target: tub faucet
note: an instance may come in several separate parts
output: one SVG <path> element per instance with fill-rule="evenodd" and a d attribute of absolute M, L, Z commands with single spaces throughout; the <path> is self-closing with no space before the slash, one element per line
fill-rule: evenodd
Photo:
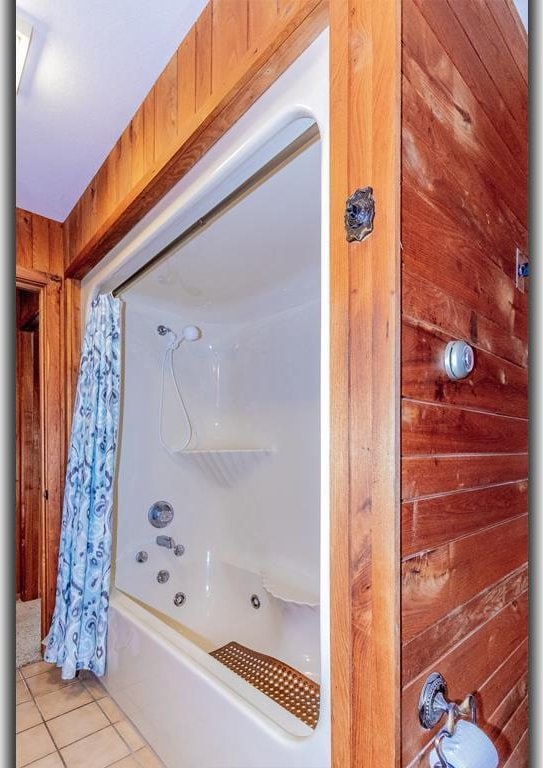
<path fill-rule="evenodd" d="M 156 536 L 156 542 L 158 546 L 165 547 L 169 549 L 173 549 L 175 555 L 179 556 L 183 555 L 185 551 L 185 547 L 181 544 L 176 544 L 174 540 L 171 536 L 161 535 Z"/>

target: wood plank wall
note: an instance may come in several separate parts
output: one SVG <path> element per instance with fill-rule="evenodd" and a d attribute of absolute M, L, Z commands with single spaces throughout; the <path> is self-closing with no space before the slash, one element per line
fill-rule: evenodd
<path fill-rule="evenodd" d="M 501 765 L 527 766 L 527 355 L 528 295 L 515 289 L 515 246 L 527 249 L 527 36 L 509 0 L 403 0 L 402 111 L 402 475 L 402 766 L 426 765 L 429 734 L 418 725 L 417 701 L 424 678 L 435 669 L 445 675 L 451 697 L 458 700 L 471 691 L 477 691 L 481 723 L 497 744 Z M 441 361 L 447 341 L 462 337 L 475 347 L 475 372 L 466 380 L 452 384 L 444 374 Z"/>
<path fill-rule="evenodd" d="M 110 250 L 197 161 L 312 41 L 327 24 L 327 1 L 323 0 L 211 0 L 172 57 L 64 223 L 67 276 L 81 278 Z"/>

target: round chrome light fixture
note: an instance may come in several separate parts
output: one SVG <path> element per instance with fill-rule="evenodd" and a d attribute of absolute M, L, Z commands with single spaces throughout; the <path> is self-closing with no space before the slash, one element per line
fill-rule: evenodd
<path fill-rule="evenodd" d="M 468 376 L 472 371 L 474 367 L 474 353 L 472 347 L 462 340 L 450 341 L 445 348 L 444 359 L 444 364 L 447 375 L 452 380 L 459 380 Z"/>

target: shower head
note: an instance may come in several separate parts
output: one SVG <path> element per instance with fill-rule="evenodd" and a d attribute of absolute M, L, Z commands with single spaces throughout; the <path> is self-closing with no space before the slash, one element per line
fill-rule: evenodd
<path fill-rule="evenodd" d="M 181 335 L 181 338 L 186 341 L 192 342 L 197 340 L 201 337 L 202 333 L 201 329 L 194 325 L 188 325 L 183 328 Z"/>
<path fill-rule="evenodd" d="M 198 340 L 202 336 L 202 332 L 200 328 L 194 325 L 188 325 L 183 328 L 179 336 L 168 327 L 160 324 L 157 328 L 157 332 L 161 337 L 171 333 L 174 337 L 174 342 L 176 346 L 183 341 L 188 341 L 190 342 Z"/>

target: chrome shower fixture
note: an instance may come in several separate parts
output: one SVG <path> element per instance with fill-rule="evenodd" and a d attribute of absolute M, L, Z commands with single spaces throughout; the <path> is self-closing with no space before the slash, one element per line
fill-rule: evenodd
<path fill-rule="evenodd" d="M 157 327 L 157 332 L 160 336 L 164 336 L 169 333 L 174 335 L 174 336 L 179 342 L 184 341 L 188 341 L 190 342 L 198 340 L 202 336 L 202 332 L 200 328 L 194 325 L 188 325 L 183 328 L 179 337 L 176 336 L 178 335 L 170 328 L 162 324 Z"/>

